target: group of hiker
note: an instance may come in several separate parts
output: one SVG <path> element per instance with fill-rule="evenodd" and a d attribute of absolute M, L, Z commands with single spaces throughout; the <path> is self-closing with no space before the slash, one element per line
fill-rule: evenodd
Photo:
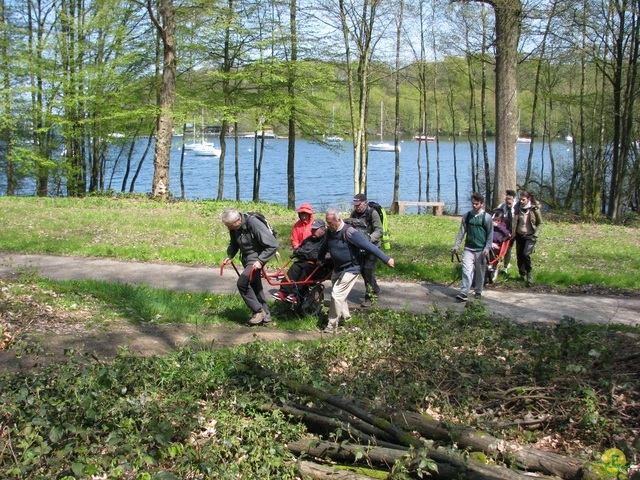
<path fill-rule="evenodd" d="M 519 201 L 516 200 L 516 192 L 512 190 L 505 190 L 505 201 L 493 210 L 493 215 L 485 211 L 483 194 L 476 192 L 471 195 L 472 209 L 463 215 L 452 253 L 457 255 L 464 238 L 464 246 L 462 252 L 462 286 L 455 299 L 466 302 L 473 285 L 475 299 L 481 299 L 487 271 L 487 265 L 491 258 L 501 254 L 503 242 L 509 242 L 504 255 L 503 273 L 507 274 L 510 266 L 512 246 L 516 245 L 517 268 L 521 279 L 529 288 L 533 283 L 531 255 L 534 251 L 541 228 L 542 221 L 540 206 L 532 194 L 527 191 L 521 192 Z M 497 263 L 494 268 L 498 268 Z"/>
<path fill-rule="evenodd" d="M 352 201 L 353 209 L 349 218 L 344 218 L 341 211 L 331 208 L 325 211 L 325 221 L 313 218 L 314 212 L 310 204 L 304 203 L 298 208 L 298 220 L 294 225 L 291 235 L 292 255 L 296 260 L 286 272 L 287 280 L 273 296 L 276 300 L 294 303 L 299 299 L 298 291 L 306 286 L 296 284 L 312 275 L 320 279 L 330 276 L 332 287 L 328 323 L 324 331 L 328 333 L 335 333 L 340 323 L 348 321 L 350 316 L 347 298 L 361 273 L 365 282 L 366 292 L 361 307 L 369 307 L 375 303 L 380 289 L 374 276 L 378 259 L 393 269 L 395 261 L 380 249 L 387 240 L 379 205 L 373 203 L 369 204 L 364 194 L 356 194 Z M 275 256 L 278 242 L 268 223 L 261 215 L 254 213 L 241 213 L 233 207 L 229 207 L 222 213 L 222 221 L 230 231 L 230 240 L 224 265 L 228 265 L 239 251 L 243 268 L 237 281 L 238 291 L 253 313 L 247 324 L 252 325 L 268 324 L 272 321 L 262 284 L 260 272 L 268 260 Z"/>
<path fill-rule="evenodd" d="M 365 296 L 360 306 L 365 308 L 374 305 L 380 292 L 375 273 L 378 259 L 392 269 L 396 263 L 382 250 L 389 249 L 385 212 L 379 204 L 368 201 L 364 194 L 356 194 L 352 201 L 353 208 L 348 218 L 344 218 L 342 212 L 333 208 L 326 209 L 324 221 L 315 217 L 311 204 L 304 203 L 297 209 L 298 216 L 291 233 L 292 256 L 294 260 L 285 274 L 287 280 L 273 296 L 278 301 L 297 303 L 308 287 L 309 280 L 330 278 L 332 286 L 328 320 L 324 333 L 336 333 L 339 325 L 350 320 L 347 297 L 361 274 L 365 284 Z M 474 192 L 471 197 L 472 209 L 463 216 L 452 254 L 458 254 L 464 240 L 462 251 L 462 287 L 456 299 L 466 302 L 473 283 L 475 298 L 481 298 L 487 263 L 490 257 L 500 251 L 503 242 L 510 242 L 504 258 L 504 273 L 509 269 L 512 245 L 515 238 L 518 269 L 522 278 L 529 286 L 533 283 L 530 257 L 539 233 L 541 223 L 540 208 L 533 196 L 528 192 L 522 192 L 517 203 L 515 191 L 507 190 L 504 203 L 498 206 L 491 215 L 485 211 L 483 195 Z M 243 268 L 236 283 L 240 294 L 252 313 L 248 325 L 269 324 L 272 320 L 262 283 L 261 272 L 267 262 L 277 253 L 278 241 L 268 221 L 260 213 L 241 213 L 231 206 L 222 213 L 222 220 L 231 235 L 224 264 L 228 265 L 239 251 Z"/>

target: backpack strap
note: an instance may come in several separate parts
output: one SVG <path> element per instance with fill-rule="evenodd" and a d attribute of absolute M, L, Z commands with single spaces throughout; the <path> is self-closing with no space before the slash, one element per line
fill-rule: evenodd
<path fill-rule="evenodd" d="M 346 224 L 345 223 L 345 227 L 341 231 L 341 237 L 342 241 L 348 245 L 351 260 L 354 265 L 361 265 L 357 257 L 353 253 L 353 245 L 348 239 L 348 230 L 359 231 L 354 227 L 350 225 Z"/>

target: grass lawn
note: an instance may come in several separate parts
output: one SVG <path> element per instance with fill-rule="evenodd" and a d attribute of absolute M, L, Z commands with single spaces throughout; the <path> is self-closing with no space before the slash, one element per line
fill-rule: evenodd
<path fill-rule="evenodd" d="M 3 228 L 0 232 L 0 249 L 30 253 L 45 253 L 107 257 L 145 261 L 161 261 L 218 266 L 226 256 L 228 233 L 220 220 L 221 211 L 229 205 L 236 205 L 242 211 L 260 211 L 266 215 L 278 233 L 281 254 L 284 259 L 290 254 L 289 233 L 298 215 L 280 205 L 208 201 L 165 203 L 142 199 L 121 199 L 101 197 L 79 199 L 63 198 L 0 197 L 0 216 Z M 585 221 L 554 215 L 553 222 L 543 216 L 543 231 L 534 256 L 534 274 L 536 282 L 554 288 L 589 285 L 617 289 L 640 290 L 640 238 L 638 228 Z M 408 280 L 450 283 L 460 279 L 459 266 L 451 263 L 450 253 L 460 222 L 460 217 L 423 215 L 389 216 L 393 247 L 388 253 L 396 259 L 396 269 L 378 268 L 379 277 L 396 277 Z M 514 272 L 511 278 L 500 281 L 517 286 Z"/>

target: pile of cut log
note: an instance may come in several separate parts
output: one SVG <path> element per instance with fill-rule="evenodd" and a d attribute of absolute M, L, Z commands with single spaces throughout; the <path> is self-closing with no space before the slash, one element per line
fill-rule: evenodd
<path fill-rule="evenodd" d="M 335 470 L 330 465 L 366 465 L 380 469 L 391 470 L 401 465 L 404 471 L 417 478 L 487 480 L 512 480 L 561 478 L 566 479 L 593 478 L 588 464 L 572 457 L 544 451 L 500 439 L 468 426 L 454 425 L 426 418 L 414 412 L 391 412 L 378 409 L 370 411 L 361 404 L 284 377 L 253 363 L 245 363 L 238 366 L 241 371 L 262 378 L 269 378 L 299 395 L 313 398 L 314 406 L 290 404 L 262 406 L 266 410 L 279 409 L 296 421 L 304 422 L 309 430 L 320 437 L 302 439 L 287 446 L 290 451 L 301 458 L 299 465 L 302 478 L 362 479 L 371 477 L 360 474 Z M 324 439 L 335 438 L 334 443 Z"/>

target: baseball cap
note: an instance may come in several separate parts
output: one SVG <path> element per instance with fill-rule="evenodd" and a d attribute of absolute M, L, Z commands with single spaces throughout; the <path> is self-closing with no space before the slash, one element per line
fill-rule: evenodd
<path fill-rule="evenodd" d="M 358 206 L 359 205 L 363 202 L 366 202 L 367 200 L 366 196 L 363 194 L 358 194 L 356 195 L 355 195 L 352 203 L 354 206 Z"/>
<path fill-rule="evenodd" d="M 312 223 L 311 228 L 313 230 L 321 228 L 325 228 L 325 223 L 324 221 L 319 219 L 315 219 Z"/>

